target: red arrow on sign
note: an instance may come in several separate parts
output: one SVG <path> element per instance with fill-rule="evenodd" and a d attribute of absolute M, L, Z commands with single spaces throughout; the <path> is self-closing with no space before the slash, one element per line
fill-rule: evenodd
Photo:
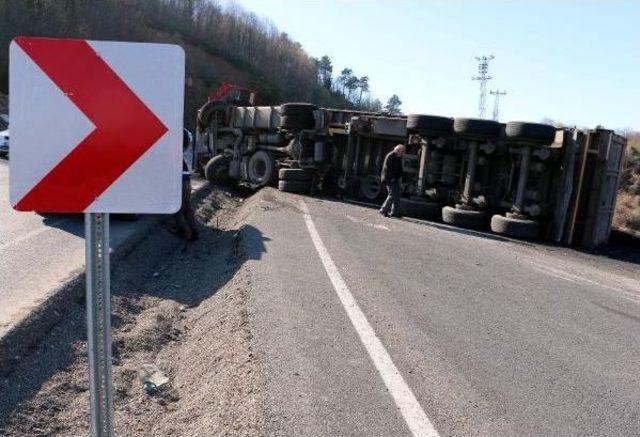
<path fill-rule="evenodd" d="M 86 41 L 19 37 L 14 40 L 42 70 L 93 123 L 97 127 L 84 139 L 15 205 L 16 210 L 29 211 L 37 209 L 50 212 L 80 212 L 85 210 L 135 162 L 169 130 Z"/>

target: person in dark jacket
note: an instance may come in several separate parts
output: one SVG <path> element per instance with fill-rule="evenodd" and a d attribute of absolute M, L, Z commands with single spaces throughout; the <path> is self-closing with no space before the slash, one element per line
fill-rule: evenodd
<path fill-rule="evenodd" d="M 381 180 L 388 190 L 388 195 L 379 212 L 386 217 L 390 216 L 394 217 L 399 215 L 400 185 L 403 172 L 402 159 L 406 152 L 406 147 L 400 143 L 391 152 L 386 155 L 382 169 Z"/>
<path fill-rule="evenodd" d="M 191 203 L 191 192 L 190 173 L 189 168 L 183 157 L 182 186 L 182 204 L 180 210 L 175 214 L 176 228 L 176 233 L 189 241 L 194 241 L 198 239 L 198 233 L 197 224 Z M 183 136 L 183 148 L 186 149 L 190 143 L 190 137 L 188 132 L 184 129 Z"/>

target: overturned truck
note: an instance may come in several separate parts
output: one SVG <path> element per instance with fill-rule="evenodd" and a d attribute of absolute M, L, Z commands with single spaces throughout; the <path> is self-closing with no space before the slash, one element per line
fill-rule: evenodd
<path fill-rule="evenodd" d="M 279 106 L 256 106 L 211 100 L 199 110 L 196 140 L 197 169 L 214 184 L 240 184 L 254 188 L 275 184 L 282 191 L 304 194 L 323 192 L 342 195 L 372 203 L 381 203 L 386 193 L 379 178 L 385 155 L 397 144 L 406 144 L 407 152 L 404 158 L 401 206 L 403 215 L 474 229 L 491 229 L 494 233 L 522 239 L 542 239 L 567 244 L 577 244 L 592 247 L 608 241 L 626 140 L 612 131 L 600 128 L 584 131 L 528 122 L 500 122 L 470 118 L 454 118 L 417 114 L 402 116 L 322 108 L 306 103 L 286 103 Z"/>

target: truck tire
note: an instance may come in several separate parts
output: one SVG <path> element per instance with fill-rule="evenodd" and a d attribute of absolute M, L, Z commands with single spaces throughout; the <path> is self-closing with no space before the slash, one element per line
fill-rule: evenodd
<path fill-rule="evenodd" d="M 230 180 L 229 171 L 229 165 L 230 161 L 229 157 L 222 155 L 217 155 L 210 159 L 205 166 L 204 173 L 206 178 L 211 184 L 224 185 L 228 184 Z"/>
<path fill-rule="evenodd" d="M 505 132 L 508 138 L 513 140 L 544 145 L 549 145 L 553 143 L 555 139 L 556 128 L 550 125 L 544 124 L 521 122 L 507 122 Z"/>
<path fill-rule="evenodd" d="M 400 200 L 400 213 L 408 217 L 429 220 L 436 220 L 440 217 L 441 211 L 441 206 L 439 203 L 426 200 L 418 200 L 402 198 Z"/>
<path fill-rule="evenodd" d="M 281 180 L 280 180 L 278 184 L 278 188 L 280 191 L 299 194 L 307 194 L 311 189 L 311 183 L 312 182 L 308 181 Z"/>
<path fill-rule="evenodd" d="M 315 126 L 315 120 L 312 114 L 300 114 L 298 115 L 285 115 L 280 118 L 280 127 L 287 129 L 313 129 Z"/>
<path fill-rule="evenodd" d="M 530 240 L 535 239 L 539 236 L 540 227 L 538 222 L 533 220 L 519 219 L 498 215 L 494 215 L 491 219 L 491 230 L 496 233 L 499 234 L 520 239 L 526 239 Z"/>
<path fill-rule="evenodd" d="M 450 207 L 451 206 L 445 206 L 442 210 L 442 221 L 445 223 L 465 228 L 478 229 L 483 227 L 486 223 L 486 216 L 485 212 L 476 210 Z"/>
<path fill-rule="evenodd" d="M 501 125 L 498 121 L 472 118 L 455 118 L 453 125 L 454 132 L 458 135 L 463 136 L 479 137 L 484 138 L 497 137 L 500 135 Z"/>
<path fill-rule="evenodd" d="M 197 116 L 197 127 L 200 132 L 204 131 L 210 124 L 212 116 L 216 111 L 223 111 L 227 106 L 226 102 L 219 100 L 215 100 L 206 102 L 198 111 Z"/>
<path fill-rule="evenodd" d="M 359 195 L 367 201 L 379 204 L 383 201 L 386 196 L 386 192 L 381 181 L 380 177 L 376 175 L 367 175 L 360 180 L 359 189 Z"/>
<path fill-rule="evenodd" d="M 313 177 L 313 172 L 305 169 L 297 168 L 283 168 L 279 170 L 279 180 L 292 181 L 310 181 Z"/>
<path fill-rule="evenodd" d="M 449 136 L 453 131 L 453 121 L 451 118 L 438 116 L 415 114 L 409 114 L 407 118 L 407 131 L 419 133 L 429 136 Z"/>
<path fill-rule="evenodd" d="M 284 116 L 313 115 L 313 111 L 319 109 L 316 105 L 308 103 L 285 103 L 281 105 L 281 115 Z"/>
<path fill-rule="evenodd" d="M 247 171 L 250 182 L 258 186 L 266 186 L 273 180 L 275 172 L 275 164 L 273 159 L 267 152 L 260 150 L 253 154 L 249 160 Z"/>

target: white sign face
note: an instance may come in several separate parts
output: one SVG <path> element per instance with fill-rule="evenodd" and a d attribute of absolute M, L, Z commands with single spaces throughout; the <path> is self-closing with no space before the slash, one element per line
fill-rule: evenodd
<path fill-rule="evenodd" d="M 54 212 L 136 213 L 174 213 L 181 206 L 181 189 L 185 60 L 184 50 L 177 45 L 88 41 L 84 40 L 17 37 L 10 45 L 9 81 L 11 126 L 10 201 L 15 209 L 23 211 Z"/>

